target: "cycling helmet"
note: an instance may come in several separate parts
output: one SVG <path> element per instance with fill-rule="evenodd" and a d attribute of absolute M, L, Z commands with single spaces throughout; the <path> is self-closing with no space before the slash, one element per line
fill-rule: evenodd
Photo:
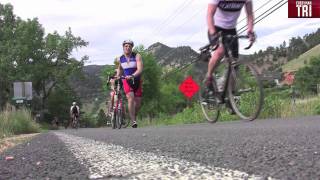
<path fill-rule="evenodd" d="M 131 40 L 124 40 L 122 44 L 123 47 L 125 44 L 129 44 L 133 46 L 132 47 L 134 46 L 134 42 Z"/>
<path fill-rule="evenodd" d="M 76 105 L 76 102 L 74 102 L 71 104 Z"/>

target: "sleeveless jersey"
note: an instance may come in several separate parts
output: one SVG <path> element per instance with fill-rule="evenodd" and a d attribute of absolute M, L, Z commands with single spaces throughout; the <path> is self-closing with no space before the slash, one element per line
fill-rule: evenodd
<path fill-rule="evenodd" d="M 136 53 L 133 52 L 130 57 L 128 62 L 126 57 L 123 54 L 120 58 L 120 63 L 122 68 L 124 72 L 124 75 L 127 76 L 131 75 L 137 70 Z M 139 76 L 137 77 L 136 78 L 136 79 L 140 79 L 140 76 Z"/>

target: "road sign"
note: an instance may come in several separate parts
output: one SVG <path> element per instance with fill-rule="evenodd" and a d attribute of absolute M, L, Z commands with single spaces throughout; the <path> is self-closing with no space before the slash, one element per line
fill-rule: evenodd
<path fill-rule="evenodd" d="M 31 105 L 32 97 L 32 82 L 14 82 L 13 86 L 14 88 L 14 97 L 12 99 L 13 102 L 17 107 L 27 105 L 25 106 L 29 106 Z"/>
<path fill-rule="evenodd" d="M 32 82 L 14 82 L 14 97 L 12 98 L 17 99 L 21 99 L 32 100 Z"/>
<path fill-rule="evenodd" d="M 180 83 L 179 90 L 189 99 L 191 99 L 194 95 L 195 94 L 199 91 L 199 87 L 197 83 L 192 79 L 192 76 L 187 77 L 181 84 Z"/>

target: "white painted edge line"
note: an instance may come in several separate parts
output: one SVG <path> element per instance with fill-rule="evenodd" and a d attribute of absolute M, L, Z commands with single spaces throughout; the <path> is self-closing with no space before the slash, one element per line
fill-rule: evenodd
<path fill-rule="evenodd" d="M 140 151 L 123 147 L 118 145 L 108 144 L 104 142 L 96 141 L 86 138 L 55 132 L 54 134 L 61 140 L 62 140 L 80 163 L 87 167 L 90 173 L 89 179 L 108 178 L 142 179 L 220 179 L 264 179 L 260 176 L 250 175 L 244 172 L 211 166 L 203 166 L 198 163 L 171 157 L 159 156 L 153 153 Z"/>

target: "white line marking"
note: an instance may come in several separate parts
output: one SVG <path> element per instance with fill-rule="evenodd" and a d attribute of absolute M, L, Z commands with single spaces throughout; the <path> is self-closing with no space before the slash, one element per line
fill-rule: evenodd
<path fill-rule="evenodd" d="M 158 179 L 156 178 L 165 179 L 216 179 L 262 179 L 262 176 L 248 175 L 247 173 L 235 170 L 231 170 L 217 167 L 200 165 L 199 163 L 186 161 L 181 159 L 162 156 L 158 156 L 154 153 L 146 152 L 125 148 L 121 146 L 110 144 L 76 136 L 56 132 L 55 134 L 64 142 L 80 163 L 86 166 L 89 170 L 90 174 L 89 179 L 106 178 L 115 178 L 136 179 Z"/>

